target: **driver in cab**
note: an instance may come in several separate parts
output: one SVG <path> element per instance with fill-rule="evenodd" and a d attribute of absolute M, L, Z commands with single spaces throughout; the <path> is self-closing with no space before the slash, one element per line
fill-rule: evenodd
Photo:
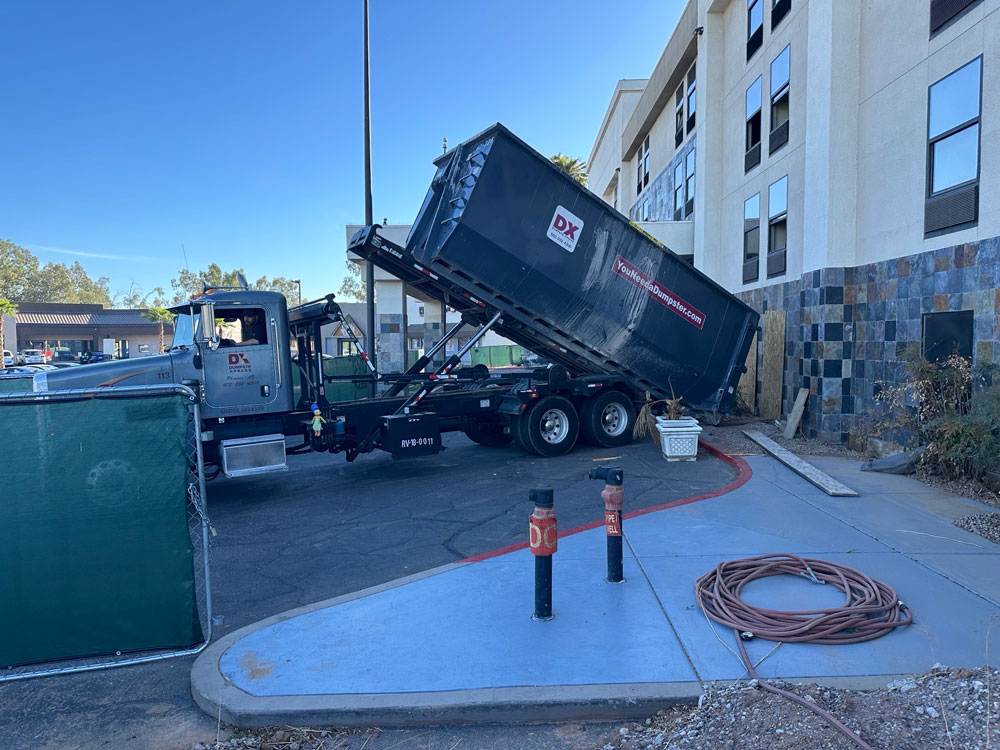
<path fill-rule="evenodd" d="M 221 343 L 225 346 L 247 346 L 267 344 L 266 326 L 263 317 L 258 309 L 247 309 L 240 312 L 239 316 L 241 327 L 241 340 L 238 342 L 231 339 L 223 339 Z"/>

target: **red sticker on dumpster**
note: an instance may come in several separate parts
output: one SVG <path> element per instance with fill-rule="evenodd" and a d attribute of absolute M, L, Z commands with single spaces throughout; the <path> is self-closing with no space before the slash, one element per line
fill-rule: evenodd
<path fill-rule="evenodd" d="M 614 271 L 635 286 L 646 291 L 653 298 L 680 316 L 700 330 L 704 327 L 705 315 L 699 310 L 675 294 L 658 282 L 625 260 L 621 256 L 617 256 L 613 265 Z"/>

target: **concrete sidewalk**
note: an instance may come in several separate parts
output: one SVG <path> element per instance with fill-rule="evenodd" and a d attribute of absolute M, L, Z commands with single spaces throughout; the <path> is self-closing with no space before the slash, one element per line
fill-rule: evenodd
<path fill-rule="evenodd" d="M 729 629 L 710 623 L 695 602 L 693 581 L 722 561 L 769 553 L 792 553 L 853 567 L 894 588 L 913 613 L 914 623 L 868 643 L 829 646 L 752 641 L 746 645 L 762 676 L 865 689 L 935 665 L 977 667 L 986 662 L 988 629 L 1000 612 L 1000 547 L 949 524 L 953 517 L 989 511 L 985 505 L 946 494 L 910 478 L 858 472 L 858 461 L 815 458 L 812 463 L 862 494 L 857 498 L 831 498 L 771 458 L 750 457 L 750 480 L 726 494 L 625 519 L 625 584 L 606 584 L 604 527 L 561 537 L 553 565 L 554 621 L 533 622 L 533 558 L 526 548 L 475 562 L 464 561 L 276 616 L 226 636 L 200 655 L 192 671 L 192 695 L 205 712 L 237 725 L 332 725 L 554 720 L 643 716 L 676 701 L 698 699 L 704 682 L 734 680 L 745 676 Z M 754 582 L 743 590 L 745 600 L 759 606 L 792 610 L 843 605 L 844 594 L 829 586 L 785 575 Z"/>

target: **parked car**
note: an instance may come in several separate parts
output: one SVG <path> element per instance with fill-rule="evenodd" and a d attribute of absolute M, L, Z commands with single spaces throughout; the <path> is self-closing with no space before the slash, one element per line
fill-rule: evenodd
<path fill-rule="evenodd" d="M 39 371 L 33 366 L 12 366 L 0 370 L 0 378 L 7 379 L 26 377 L 31 377 Z"/>
<path fill-rule="evenodd" d="M 54 361 L 47 366 L 54 369 L 59 369 L 71 367 L 76 367 L 80 366 L 80 363 L 75 361 Z"/>
<path fill-rule="evenodd" d="M 35 364 L 46 364 L 46 358 L 44 350 L 34 349 L 28 349 L 21 352 L 20 357 L 20 364 L 24 365 Z"/>
<path fill-rule="evenodd" d="M 106 361 L 112 359 L 112 357 L 104 352 L 96 351 L 91 351 L 89 352 L 82 352 L 80 359 L 81 363 L 85 364 L 90 363 Z"/>
<path fill-rule="evenodd" d="M 15 364 L 13 355 L 11 351 L 7 350 L 3 350 L 3 362 L 5 367 L 11 367 Z"/>

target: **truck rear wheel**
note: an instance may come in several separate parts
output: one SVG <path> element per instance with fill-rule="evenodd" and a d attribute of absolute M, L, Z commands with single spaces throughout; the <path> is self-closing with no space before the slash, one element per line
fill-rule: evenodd
<path fill-rule="evenodd" d="M 552 457 L 566 454 L 574 447 L 578 436 L 580 420 L 572 403 L 566 398 L 553 395 L 541 399 L 535 403 L 522 415 L 515 418 L 512 423 L 514 440 L 521 449 L 528 453 L 545 457 Z"/>
<path fill-rule="evenodd" d="M 479 419 L 469 417 L 463 420 L 462 426 L 464 434 L 472 441 L 488 447 L 501 447 L 512 441 L 512 435 L 504 433 L 504 425 L 496 421 Z"/>
<path fill-rule="evenodd" d="M 630 399 L 623 393 L 613 390 L 607 390 L 596 396 L 585 400 L 580 411 L 580 426 L 581 438 L 589 444 L 600 447 L 618 447 L 631 443 L 636 416 L 635 409 Z"/>

